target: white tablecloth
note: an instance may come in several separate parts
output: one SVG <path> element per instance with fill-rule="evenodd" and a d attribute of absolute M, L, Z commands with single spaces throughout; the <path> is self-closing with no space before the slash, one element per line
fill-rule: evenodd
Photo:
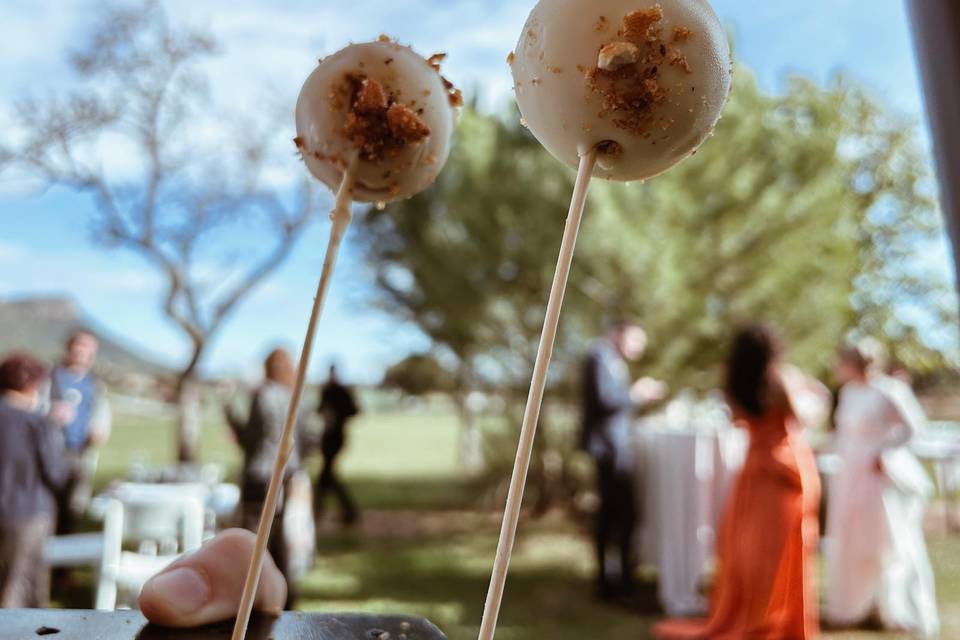
<path fill-rule="evenodd" d="M 713 430 L 682 430 L 662 428 L 653 422 L 639 424 L 637 441 L 640 451 L 641 471 L 638 475 L 639 488 L 638 495 L 643 516 L 639 555 L 642 563 L 658 569 L 660 602 L 670 616 L 696 615 L 705 612 L 706 603 L 701 594 L 702 578 L 714 554 L 716 536 L 725 500 L 744 459 L 748 443 L 746 431 L 730 427 Z"/>

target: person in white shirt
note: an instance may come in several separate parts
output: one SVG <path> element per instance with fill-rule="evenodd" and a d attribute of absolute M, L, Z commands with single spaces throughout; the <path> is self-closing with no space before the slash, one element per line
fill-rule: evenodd
<path fill-rule="evenodd" d="M 836 371 L 842 384 L 836 416 L 837 430 L 837 452 L 843 463 L 829 485 L 829 503 L 827 519 L 827 571 L 825 617 L 832 626 L 852 627 L 876 617 L 885 628 L 908 631 L 924 637 L 933 637 L 940 631 L 933 574 L 924 539 L 923 524 L 925 509 L 933 490 L 930 479 L 907 445 L 926 424 L 926 417 L 908 384 L 882 374 L 883 347 L 869 339 L 841 352 Z"/>

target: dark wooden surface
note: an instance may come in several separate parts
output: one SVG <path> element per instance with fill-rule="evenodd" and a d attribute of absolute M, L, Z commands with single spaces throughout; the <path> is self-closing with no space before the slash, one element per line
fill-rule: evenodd
<path fill-rule="evenodd" d="M 960 281 L 960 0 L 907 0 L 923 82 L 939 177 L 941 202 L 953 243 L 957 274 Z"/>
<path fill-rule="evenodd" d="M 30 640 L 40 638 L 61 640 L 229 640 L 232 629 L 232 622 L 193 630 L 172 630 L 148 625 L 139 612 L 112 612 L 45 610 L 0 610 L 0 640 Z M 314 614 L 286 613 L 280 619 L 253 617 L 247 636 L 248 640 L 442 640 L 446 637 L 434 626 L 421 618 L 405 616 L 375 616 L 360 614 Z"/>

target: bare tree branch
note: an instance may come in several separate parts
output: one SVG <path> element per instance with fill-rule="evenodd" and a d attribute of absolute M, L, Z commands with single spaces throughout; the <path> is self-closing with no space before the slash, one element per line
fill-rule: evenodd
<path fill-rule="evenodd" d="M 145 0 L 142 4 L 109 6 L 100 14 L 83 44 L 68 57 L 79 85 L 72 93 L 41 99 L 20 99 L 15 105 L 17 140 L 0 146 L 0 170 L 11 167 L 40 179 L 45 186 L 63 186 L 91 196 L 98 212 L 90 227 L 100 243 L 138 253 L 164 280 L 161 309 L 190 343 L 191 355 L 179 373 L 178 390 L 197 375 L 207 344 L 238 306 L 284 262 L 315 215 L 318 198 L 305 179 L 291 200 L 288 186 L 267 184 L 263 170 L 293 156 L 278 120 L 239 115 L 243 135 L 223 133 L 224 139 L 202 144 L 195 129 L 198 122 L 223 127 L 224 112 L 211 103 L 199 64 L 218 50 L 210 33 L 170 23 L 159 0 Z M 235 264 L 219 287 L 208 288 L 203 274 L 237 235 L 237 224 L 257 221 L 257 243 L 239 248 L 243 264 Z"/>

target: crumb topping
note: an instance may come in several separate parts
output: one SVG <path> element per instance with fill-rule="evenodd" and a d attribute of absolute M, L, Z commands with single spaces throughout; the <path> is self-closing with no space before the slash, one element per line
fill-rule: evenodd
<path fill-rule="evenodd" d="M 344 134 L 359 148 L 361 160 L 375 162 L 399 154 L 407 145 L 420 142 L 431 134 L 430 128 L 411 109 L 397 102 L 396 96 L 388 94 L 385 88 L 375 80 L 354 74 L 349 74 L 344 78 L 343 91 L 348 97 L 349 110 L 343 129 Z"/>
<path fill-rule="evenodd" d="M 627 65 L 635 64 L 639 60 L 640 54 L 639 48 L 634 44 L 627 42 L 614 42 L 602 47 L 599 53 L 598 66 L 601 70 L 609 71 L 613 71 Z"/>
<path fill-rule="evenodd" d="M 596 68 L 586 73 L 590 90 L 601 98 L 601 117 L 609 117 L 617 127 L 639 136 L 650 137 L 654 128 L 668 129 L 672 123 L 669 119 L 656 116 L 657 107 L 669 100 L 671 90 L 661 79 L 662 70 L 668 66 L 673 66 L 692 74 L 687 58 L 672 45 L 689 39 L 693 34 L 686 27 L 674 27 L 670 44 L 664 39 L 663 10 L 658 4 L 652 8 L 633 11 L 625 17 L 616 39 L 600 49 Z"/>
<path fill-rule="evenodd" d="M 394 103 L 387 108 L 387 121 L 390 131 L 399 138 L 408 141 L 418 141 L 430 135 L 430 129 L 419 117 L 423 110 L 415 112 L 408 107 L 398 103 Z"/>
<path fill-rule="evenodd" d="M 514 62 L 516 58 L 515 53 L 512 51 L 508 54 L 507 59 L 507 64 L 512 65 Z"/>
<path fill-rule="evenodd" d="M 678 52 L 672 52 L 670 60 L 670 65 L 678 67 L 684 70 L 688 74 L 693 73 L 686 56 Z"/>
<path fill-rule="evenodd" d="M 375 81 L 368 79 L 362 79 L 354 94 L 351 105 L 354 111 L 363 115 L 369 115 L 384 111 L 388 109 L 388 97 L 382 85 Z"/>
<path fill-rule="evenodd" d="M 660 39 L 660 33 L 656 26 L 663 18 L 662 8 L 658 5 L 652 8 L 636 10 L 624 17 L 621 34 L 625 40 L 632 41 L 644 41 L 653 42 Z"/>
<path fill-rule="evenodd" d="M 462 92 L 458 89 L 445 77 L 441 74 L 441 64 L 447 57 L 447 53 L 435 53 L 427 59 L 427 63 L 438 73 L 447 92 L 451 107 L 456 108 L 462 107 L 464 103 Z"/>
<path fill-rule="evenodd" d="M 464 101 L 462 91 L 455 87 L 449 80 L 442 76 L 441 79 L 445 88 L 446 89 L 451 107 L 458 108 L 464 106 Z"/>

